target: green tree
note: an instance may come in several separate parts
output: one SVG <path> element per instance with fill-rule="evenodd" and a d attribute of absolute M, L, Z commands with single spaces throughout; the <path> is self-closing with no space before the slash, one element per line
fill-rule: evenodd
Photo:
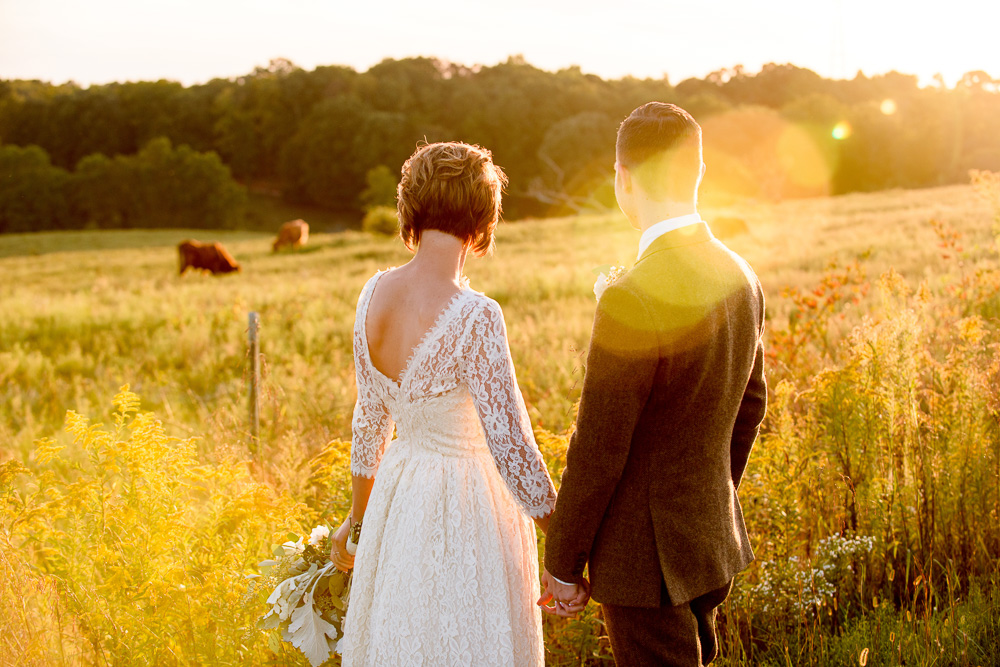
<path fill-rule="evenodd" d="M 82 159 L 75 174 L 75 200 L 83 218 L 91 225 L 114 228 L 157 227 L 233 228 L 239 225 L 245 215 L 246 189 L 234 181 L 229 170 L 214 152 L 200 153 L 187 146 L 173 147 L 168 139 L 161 137 L 151 141 L 136 155 L 111 158 L 97 154 Z"/>
<path fill-rule="evenodd" d="M 68 195 L 69 173 L 58 167 L 53 166 L 47 153 L 38 146 L 21 147 L 0 145 L 0 232 L 22 232 L 64 228 L 71 223 Z"/>
<path fill-rule="evenodd" d="M 364 170 L 359 173 L 355 158 L 355 138 L 362 128 L 367 109 L 360 101 L 348 97 L 340 97 L 320 103 L 304 121 L 297 132 L 282 150 L 280 174 L 286 198 L 298 202 L 312 202 L 332 208 L 347 208 L 351 200 L 363 187 Z"/>
<path fill-rule="evenodd" d="M 104 228 L 129 228 L 137 226 L 139 222 L 134 218 L 141 213 L 132 203 L 136 185 L 134 171 L 130 167 L 130 159 L 123 157 L 110 158 L 100 153 L 95 153 L 80 160 L 73 174 L 73 196 L 74 208 L 85 226 Z"/>
<path fill-rule="evenodd" d="M 229 170 L 215 152 L 199 153 L 185 145 L 174 149 L 168 139 L 158 138 L 150 142 L 135 157 L 131 167 L 137 175 L 137 201 L 143 208 L 144 226 L 162 227 L 167 226 L 186 226 L 216 228 L 231 228 L 237 226 L 245 213 L 246 189 L 233 181 Z"/>
<path fill-rule="evenodd" d="M 597 204 L 592 195 L 612 177 L 615 158 L 616 125 L 607 114 L 596 112 L 583 112 L 552 124 L 546 133 L 538 151 L 538 156 L 545 168 L 541 176 L 533 180 L 529 194 L 544 204 L 577 212 Z"/>
<path fill-rule="evenodd" d="M 286 187 L 286 195 L 294 200 L 312 202 L 332 208 L 356 209 L 360 206 L 359 196 L 366 186 L 365 177 L 369 170 L 379 165 L 400 165 L 412 152 L 419 138 L 418 134 L 402 113 L 373 111 L 358 100 L 349 97 L 330 100 L 317 106 L 284 149 L 282 157 L 282 174 Z"/>

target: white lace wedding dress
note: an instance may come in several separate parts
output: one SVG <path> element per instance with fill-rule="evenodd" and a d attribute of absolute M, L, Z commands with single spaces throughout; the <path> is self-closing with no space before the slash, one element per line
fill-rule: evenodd
<path fill-rule="evenodd" d="M 554 508 L 555 492 L 536 444 L 514 373 L 501 311 L 496 301 L 466 288 L 455 295 L 413 351 L 398 384 L 372 366 L 364 323 L 372 293 L 382 271 L 366 283 L 359 300 L 353 334 L 358 396 L 353 419 L 352 473 L 375 478 L 358 548 L 343 638 L 339 646 L 344 665 L 516 666 L 544 664 L 540 611 L 535 602 L 539 593 L 536 533 L 530 518 L 544 516 Z"/>

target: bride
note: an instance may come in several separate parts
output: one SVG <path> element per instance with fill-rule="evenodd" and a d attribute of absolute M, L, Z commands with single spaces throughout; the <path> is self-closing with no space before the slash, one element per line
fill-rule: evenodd
<path fill-rule="evenodd" d="M 529 518 L 545 533 L 556 494 L 533 435 L 510 356 L 502 312 L 497 302 L 469 288 L 461 275 L 469 249 L 482 256 L 491 250 L 506 177 L 485 149 L 460 143 L 438 143 L 422 146 L 405 162 L 397 194 L 402 239 L 415 256 L 404 266 L 376 273 L 361 291 L 354 328 L 354 352 L 358 397 L 353 419 L 352 458 L 352 512 L 332 537 L 331 560 L 342 570 L 355 566 L 346 544 L 361 526 L 351 593 L 340 649 L 344 665 L 544 665 L 540 610 L 534 603 L 539 590 L 536 534 Z M 583 607 L 560 605 L 567 612 Z"/>

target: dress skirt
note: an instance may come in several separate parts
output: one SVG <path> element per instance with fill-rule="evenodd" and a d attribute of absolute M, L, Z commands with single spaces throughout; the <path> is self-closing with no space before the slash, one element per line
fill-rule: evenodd
<path fill-rule="evenodd" d="M 466 449 L 430 448 L 397 439 L 390 444 L 380 465 L 364 517 L 364 524 L 357 553 L 343 638 L 339 645 L 345 667 L 410 665 L 447 666 L 503 666 L 544 665 L 540 610 L 535 603 L 539 593 L 537 543 L 533 523 L 519 509 L 485 446 Z"/>

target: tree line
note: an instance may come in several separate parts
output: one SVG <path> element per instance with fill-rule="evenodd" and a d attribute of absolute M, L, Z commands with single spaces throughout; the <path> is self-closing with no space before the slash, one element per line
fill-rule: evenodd
<path fill-rule="evenodd" d="M 93 153 L 80 159 L 73 172 L 53 164 L 48 153 L 37 145 L 0 145 L 0 233 L 82 228 L 154 228 L 173 227 L 238 228 L 243 221 L 247 200 L 246 188 L 233 179 L 229 170 L 214 152 L 200 153 L 185 145 L 175 148 L 166 137 L 151 139 L 137 154 L 109 157 L 101 153 Z"/>
<path fill-rule="evenodd" d="M 279 194 L 291 203 L 316 205 L 354 215 L 367 206 L 387 203 L 385 194 L 372 197 L 372 179 L 383 180 L 386 168 L 394 175 L 419 141 L 460 140 L 487 146 L 511 179 L 505 206 L 508 217 L 552 215 L 613 204 L 612 183 L 616 126 L 636 106 L 650 100 L 674 102 L 689 110 L 704 127 L 708 169 L 702 195 L 714 203 L 745 197 L 771 199 L 964 182 L 969 169 L 1000 170 L 1000 82 L 983 72 L 969 72 L 954 86 L 919 86 L 916 76 L 897 73 L 835 81 L 794 65 L 769 64 L 753 75 L 739 66 L 672 84 L 666 79 L 604 79 L 573 68 L 548 73 L 514 57 L 493 67 L 469 67 L 429 58 L 386 60 L 363 73 L 344 66 L 322 66 L 308 72 L 283 59 L 241 77 L 188 86 L 169 81 L 117 83 L 87 87 L 18 80 L 0 80 L 0 232 L 31 228 L 238 225 L 246 203 L 246 189 Z"/>

